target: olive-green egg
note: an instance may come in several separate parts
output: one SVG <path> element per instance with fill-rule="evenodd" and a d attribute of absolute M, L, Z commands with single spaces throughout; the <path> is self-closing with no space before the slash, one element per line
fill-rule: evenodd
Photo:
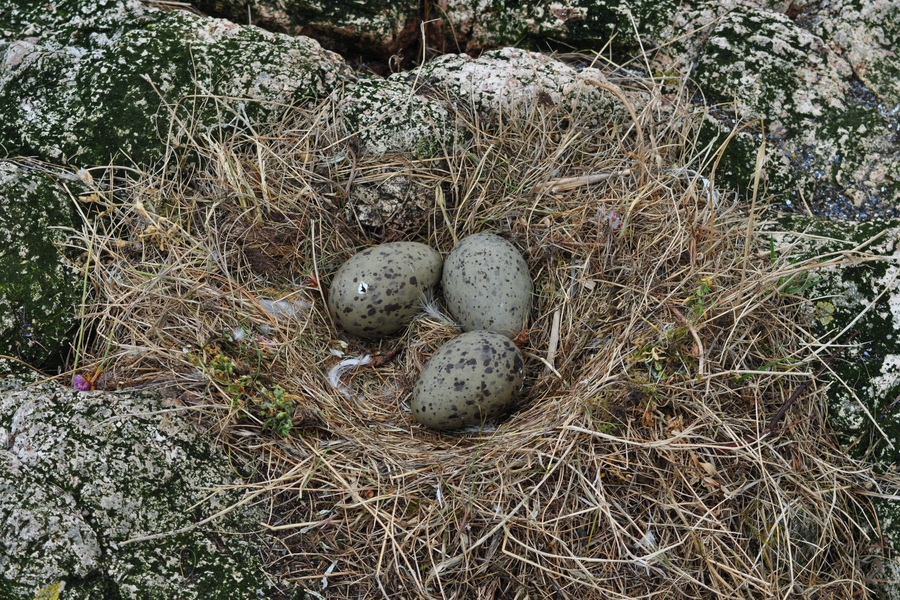
<path fill-rule="evenodd" d="M 460 323 L 464 331 L 483 330 L 496 331 L 512 339 L 524 328 L 531 309 L 533 286 L 527 265 L 523 257 L 510 242 L 499 236 L 487 233 L 481 233 L 466 237 L 457 244 L 446 258 L 441 282 L 446 303 L 448 309 Z"/>
<path fill-rule="evenodd" d="M 363 337 L 372 338 L 392 334 L 403 328 L 421 309 L 422 296 L 432 291 L 440 279 L 442 264 L 441 256 L 436 250 L 424 244 L 413 242 L 391 242 L 370 247 L 354 255 L 339 268 L 334 277 L 329 291 L 328 308 L 335 321 L 347 332 Z"/>
<path fill-rule="evenodd" d="M 511 410 L 524 381 L 524 362 L 520 351 L 510 339 L 498 333 L 485 331 L 470 331 L 453 338 L 438 349 L 422 370 L 414 387 L 411 408 L 412 417 L 421 424 L 434 429 L 447 430 L 482 424 L 486 421 L 504 416 Z"/>

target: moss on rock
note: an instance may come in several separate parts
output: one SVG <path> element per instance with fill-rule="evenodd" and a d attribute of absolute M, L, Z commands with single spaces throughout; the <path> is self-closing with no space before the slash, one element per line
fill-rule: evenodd
<path fill-rule="evenodd" d="M 57 365 L 69 342 L 69 335 L 75 324 L 75 305 L 81 300 L 82 286 L 76 270 L 60 248 L 69 238 L 62 228 L 72 228 L 76 223 L 72 200 L 56 179 L 34 168 L 29 169 L 8 161 L 0 161 L 0 279 L 0 355 L 14 357 L 39 368 L 49 368 Z M 0 360 L 0 372 L 18 370 L 17 363 Z"/>
<path fill-rule="evenodd" d="M 830 420 L 850 455 L 865 457 L 884 469 L 900 461 L 900 358 L 900 221 L 874 221 L 863 223 L 845 223 L 793 217 L 780 221 L 784 230 L 798 232 L 781 235 L 780 242 L 792 245 L 791 257 L 800 258 L 848 256 L 848 264 L 817 269 L 809 275 L 810 288 L 806 293 L 816 308 L 812 321 L 817 337 L 829 339 L 849 326 L 848 333 L 836 342 L 844 342 L 851 332 L 857 333 L 852 345 L 832 367 L 833 371 L 828 390 Z"/>
<path fill-rule="evenodd" d="M 81 164 L 106 164 L 111 160 L 129 159 L 139 164 L 155 162 L 163 155 L 164 140 L 203 133 L 202 128 L 250 123 L 278 115 L 285 104 L 328 94 L 348 71 L 343 61 L 308 38 L 295 38 L 180 11 L 165 12 L 127 1 L 60 0 L 46 10 L 52 17 L 41 17 L 29 2 L 13 8 L 11 33 L 23 35 L 24 39 L 0 42 L 0 54 L 7 68 L 0 70 L 0 114 L 9 115 L 0 121 L 0 136 L 11 154 L 35 154 L 44 159 Z M 37 27 L 45 21 L 47 30 Z"/>
<path fill-rule="evenodd" d="M 822 379 L 827 386 L 828 419 L 844 451 L 884 471 L 894 471 L 900 458 L 900 220 L 853 223 L 826 221 L 794 216 L 779 219 L 777 241 L 780 247 L 789 248 L 789 257 L 798 260 L 817 258 L 822 261 L 846 258 L 843 265 L 814 269 L 800 285 L 813 284 L 804 293 L 811 301 L 813 311 L 806 325 L 817 338 L 830 340 L 847 328 L 847 333 L 834 341 L 841 344 L 855 331 L 851 347 L 842 352 Z M 873 554 L 875 572 L 871 584 L 878 598 L 897 600 L 900 596 L 896 583 L 900 574 L 900 563 L 895 554 L 900 546 L 900 503 L 888 494 L 872 499 L 879 529 L 871 534 L 877 541 L 882 534 L 890 552 Z"/>
<path fill-rule="evenodd" d="M 782 205 L 801 206 L 805 200 L 820 214 L 864 219 L 872 214 L 891 215 L 900 210 L 900 149 L 896 142 L 897 116 L 862 98 L 861 84 L 854 83 L 851 66 L 817 37 L 782 14 L 739 5 L 716 21 L 698 55 L 694 77 L 708 100 L 728 108 L 729 117 L 742 123 L 761 118 L 771 150 L 767 164 L 769 190 Z M 739 163 L 754 164 L 756 143 L 749 154 L 733 157 Z"/>
<path fill-rule="evenodd" d="M 361 79 L 346 86 L 334 99 L 335 105 L 339 107 L 348 133 L 354 133 L 365 150 L 377 156 L 393 152 L 409 153 L 420 158 L 431 158 L 453 146 L 457 133 L 451 112 L 443 102 L 416 94 L 412 87 L 398 80 L 373 79 Z"/>

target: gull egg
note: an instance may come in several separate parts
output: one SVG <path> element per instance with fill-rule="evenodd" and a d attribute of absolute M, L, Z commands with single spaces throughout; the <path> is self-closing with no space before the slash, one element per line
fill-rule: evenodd
<path fill-rule="evenodd" d="M 504 416 L 511 410 L 524 381 L 524 362 L 520 351 L 510 339 L 498 333 L 486 331 L 473 331 L 463 333 L 447 342 L 437 350 L 422 370 L 415 385 L 410 405 L 413 418 L 421 424 L 434 429 L 447 430 L 482 424 L 486 421 Z"/>
<path fill-rule="evenodd" d="M 448 309 L 460 323 L 464 331 L 487 330 L 501 333 L 509 338 L 514 338 L 525 326 L 531 307 L 533 286 L 527 265 L 523 257 L 510 242 L 499 236 L 488 233 L 479 233 L 464 238 L 452 249 L 445 262 L 441 284 Z"/>
<path fill-rule="evenodd" d="M 421 301 L 424 295 L 429 294 L 440 280 L 442 264 L 441 256 L 436 250 L 424 244 L 413 242 L 391 242 L 367 248 L 347 260 L 336 272 L 329 290 L 328 307 L 333 318 L 346 332 L 363 337 L 372 338 L 392 334 L 403 328 L 421 309 Z"/>

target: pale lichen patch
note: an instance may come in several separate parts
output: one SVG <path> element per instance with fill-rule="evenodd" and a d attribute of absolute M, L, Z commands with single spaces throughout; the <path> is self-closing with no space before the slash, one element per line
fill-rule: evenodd
<path fill-rule="evenodd" d="M 216 488 L 240 483 L 232 463 L 211 448 L 182 417 L 169 413 L 163 426 L 161 401 L 153 395 L 136 393 L 79 392 L 52 384 L 26 386 L 20 382 L 0 379 L 0 519 L 6 526 L 0 530 L 0 589 L 12 600 L 31 600 L 38 589 L 51 581 L 66 581 L 70 597 L 167 598 L 216 599 L 268 597 L 273 588 L 260 571 L 257 546 L 246 536 L 232 536 L 224 532 L 253 530 L 261 516 L 255 508 L 242 507 L 203 528 L 191 529 L 196 520 L 230 507 L 241 498 L 240 490 Z M 133 539 L 186 530 L 146 542 L 128 543 Z"/>
<path fill-rule="evenodd" d="M 411 83 L 422 81 L 447 93 L 453 98 L 471 105 L 482 111 L 498 113 L 503 112 L 515 115 L 525 115 L 540 106 L 560 106 L 571 112 L 578 112 L 586 122 L 595 124 L 601 121 L 617 121 L 625 114 L 625 108 L 607 91 L 593 85 L 591 81 L 607 82 L 601 71 L 591 68 L 578 69 L 548 56 L 514 48 L 504 48 L 486 53 L 477 58 L 461 55 L 444 55 L 411 72 L 393 76 Z"/>

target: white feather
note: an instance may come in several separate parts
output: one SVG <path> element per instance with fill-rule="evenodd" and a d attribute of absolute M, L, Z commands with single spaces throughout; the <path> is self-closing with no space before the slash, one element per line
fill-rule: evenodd
<path fill-rule="evenodd" d="M 329 371 L 328 378 L 330 384 L 333 388 L 338 389 L 346 393 L 345 389 L 341 381 L 342 376 L 348 371 L 360 366 L 369 365 L 372 361 L 371 355 L 366 354 L 355 358 L 349 358 L 342 361 L 336 365 Z"/>

